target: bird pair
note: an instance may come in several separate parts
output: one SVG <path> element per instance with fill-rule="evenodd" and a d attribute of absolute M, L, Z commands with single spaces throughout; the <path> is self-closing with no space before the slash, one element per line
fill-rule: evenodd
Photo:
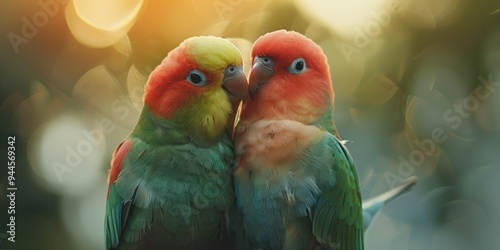
<path fill-rule="evenodd" d="M 171 52 L 151 74 L 145 87 L 144 106 L 139 121 L 131 133 L 115 150 L 111 163 L 105 221 L 106 249 L 320 249 L 358 250 L 364 248 L 363 233 L 371 218 L 384 202 L 405 190 L 409 185 L 373 202 L 363 211 L 358 179 L 352 159 L 339 137 L 332 118 L 334 97 L 327 60 L 321 48 L 311 40 L 298 33 L 281 30 L 263 35 L 254 43 L 251 54 L 253 64 L 247 80 L 242 70 L 242 58 L 237 48 L 225 39 L 213 37 L 195 37 L 187 39 Z M 241 115 L 237 117 L 240 101 L 244 102 Z"/>

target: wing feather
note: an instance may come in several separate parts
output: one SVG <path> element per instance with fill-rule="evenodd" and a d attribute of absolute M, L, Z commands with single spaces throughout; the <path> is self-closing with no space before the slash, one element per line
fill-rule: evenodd
<path fill-rule="evenodd" d="M 357 250 L 364 249 L 363 236 L 363 228 L 361 199 L 357 174 L 352 159 L 347 150 L 335 136 L 329 133 L 325 133 L 318 146 L 327 148 L 333 155 L 333 159 L 330 165 L 334 174 L 335 182 L 333 186 L 324 187 L 314 210 L 312 219 L 313 225 L 313 233 L 320 243 L 328 245 L 333 249 L 352 250 Z"/>
<path fill-rule="evenodd" d="M 126 140 L 119 145 L 114 151 L 111 163 L 111 169 L 108 178 L 108 188 L 106 209 L 105 222 L 105 233 L 106 249 L 111 249 L 118 246 L 122 229 L 127 218 L 128 212 L 131 202 L 131 200 L 125 202 L 119 194 L 114 184 L 121 171 L 123 161 L 131 147 L 131 140 Z"/>

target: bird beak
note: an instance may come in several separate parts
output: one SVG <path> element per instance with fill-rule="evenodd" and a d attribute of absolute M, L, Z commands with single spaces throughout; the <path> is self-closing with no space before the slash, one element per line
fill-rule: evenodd
<path fill-rule="evenodd" d="M 266 57 L 255 57 L 254 61 L 249 77 L 249 90 L 250 98 L 253 100 L 259 88 L 266 84 L 269 80 L 274 74 L 274 62 L 270 58 Z"/>
<path fill-rule="evenodd" d="M 243 71 L 240 67 L 233 67 L 235 71 L 225 75 L 223 80 L 222 87 L 228 95 L 230 102 L 234 105 L 238 105 L 240 101 L 247 102 L 249 94 L 248 91 L 248 83 Z"/>

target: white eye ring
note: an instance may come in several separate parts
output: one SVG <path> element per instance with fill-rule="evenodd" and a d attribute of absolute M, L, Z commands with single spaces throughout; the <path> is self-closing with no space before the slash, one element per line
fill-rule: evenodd
<path fill-rule="evenodd" d="M 299 59 L 295 59 L 288 68 L 288 72 L 289 72 L 292 74 L 301 74 L 306 71 L 307 68 L 305 60 L 302 58 L 297 58 Z"/>
<path fill-rule="evenodd" d="M 207 83 L 206 77 L 205 76 L 201 71 L 197 70 L 193 70 L 189 72 L 186 78 L 187 81 L 196 86 L 205 86 Z"/>

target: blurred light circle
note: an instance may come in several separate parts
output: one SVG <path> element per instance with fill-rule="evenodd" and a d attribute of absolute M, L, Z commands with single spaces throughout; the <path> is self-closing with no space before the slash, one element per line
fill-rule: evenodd
<path fill-rule="evenodd" d="M 120 30 L 129 25 L 134 21 L 142 6 L 144 0 L 109 0 L 105 1 L 93 0 L 73 0 L 72 3 L 78 17 L 92 26 L 104 31 L 115 31 Z"/>
<path fill-rule="evenodd" d="M 142 1 L 106 1 L 102 2 L 90 1 L 79 1 L 75 0 L 67 4 L 65 12 L 66 18 L 70 31 L 77 41 L 90 47 L 101 48 L 107 47 L 116 43 L 125 36 L 134 23 L 137 15 L 142 5 Z"/>
<path fill-rule="evenodd" d="M 49 122 L 40 128 L 32 135 L 28 148 L 28 153 L 31 165 L 41 183 L 41 185 L 54 193 L 64 195 L 76 195 L 84 192 L 95 185 L 101 174 L 104 152 L 104 138 L 100 130 L 87 128 L 78 117 L 71 115 L 63 115 Z"/>

